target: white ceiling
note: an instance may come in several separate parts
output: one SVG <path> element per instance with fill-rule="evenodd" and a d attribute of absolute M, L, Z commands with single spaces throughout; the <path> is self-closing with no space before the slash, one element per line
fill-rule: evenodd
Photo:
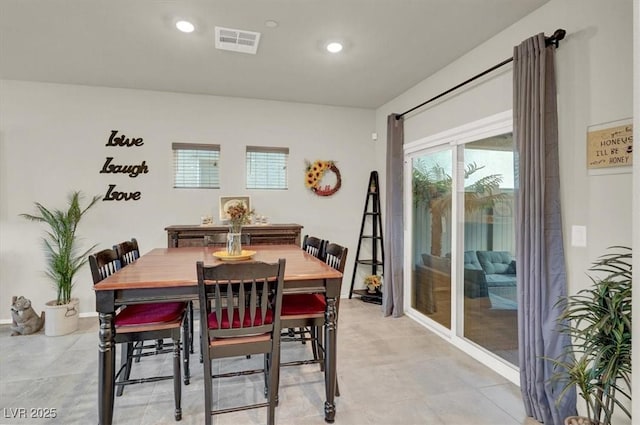
<path fill-rule="evenodd" d="M 0 78 L 266 99 L 369 108 L 379 107 L 542 5 L 549 0 L 163 0 L 0 0 Z M 260 32 L 262 36 L 256 56 L 214 49 L 214 26 L 220 26 Z M 179 33 L 173 24 L 180 17 L 196 23 L 196 32 L 189 34 Z M 346 44 L 343 52 L 334 56 L 323 49 L 324 42 L 337 38 Z M 278 28 L 265 27 L 266 20 L 278 21 Z"/>

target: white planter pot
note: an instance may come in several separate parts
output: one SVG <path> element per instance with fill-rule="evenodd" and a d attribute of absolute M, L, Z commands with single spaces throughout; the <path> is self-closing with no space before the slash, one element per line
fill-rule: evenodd
<path fill-rule="evenodd" d="M 588 418 L 580 416 L 571 416 L 566 418 L 565 419 L 564 424 L 567 425 L 596 425 L 592 423 L 594 422 L 589 421 Z"/>
<path fill-rule="evenodd" d="M 73 297 L 68 304 L 62 305 L 57 305 L 55 300 L 47 302 L 45 305 L 45 335 L 50 336 L 59 336 L 68 334 L 74 332 L 78 329 L 79 309 L 79 299 Z"/>

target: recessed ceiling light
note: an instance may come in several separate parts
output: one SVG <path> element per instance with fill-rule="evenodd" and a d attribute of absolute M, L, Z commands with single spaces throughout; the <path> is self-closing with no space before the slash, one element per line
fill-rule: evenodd
<path fill-rule="evenodd" d="M 279 25 L 277 21 L 273 20 L 269 20 L 265 21 L 265 26 L 269 28 L 275 28 Z"/>
<path fill-rule="evenodd" d="M 186 33 L 190 33 L 194 31 L 195 30 L 195 26 L 190 22 L 182 20 L 181 20 L 177 22 L 176 23 L 176 28 L 181 31 Z"/>
<path fill-rule="evenodd" d="M 327 44 L 326 48 L 329 52 L 333 53 L 337 53 L 341 51 L 343 49 L 343 45 L 341 43 L 335 42 L 330 42 L 332 43 Z"/>

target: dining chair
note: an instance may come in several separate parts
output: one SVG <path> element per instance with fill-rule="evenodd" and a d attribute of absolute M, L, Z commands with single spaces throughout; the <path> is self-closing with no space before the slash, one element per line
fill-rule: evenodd
<path fill-rule="evenodd" d="M 132 237 L 131 241 L 125 241 L 113 246 L 114 249 L 120 262 L 121 267 L 124 267 L 136 261 L 140 255 L 138 244 L 136 239 Z M 129 355 L 128 354 L 133 352 L 132 349 L 131 344 L 122 345 L 122 359 L 128 359 Z M 141 353 L 146 348 L 143 341 L 139 341 L 132 347 Z M 118 396 L 122 395 L 125 386 L 118 386 L 117 393 Z M 124 371 L 125 379 L 129 379 L 130 371 L 130 366 Z M 158 349 L 161 349 L 162 345 L 162 340 L 158 340 L 157 345 Z M 137 356 L 134 362 L 139 362 L 141 356 Z"/>
<path fill-rule="evenodd" d="M 325 263 L 329 265 L 333 268 L 344 274 L 345 265 L 348 252 L 348 248 L 335 243 L 328 243 L 325 247 Z M 313 335 L 314 341 L 318 346 L 323 347 L 322 341 L 323 337 L 322 328 L 316 327 L 314 330 L 315 334 Z M 340 314 L 339 313 L 340 296 L 336 301 L 336 315 Z M 325 353 L 323 349 L 321 353 Z M 319 364 L 323 366 L 323 362 Z"/>
<path fill-rule="evenodd" d="M 117 311 L 114 320 L 115 335 L 114 339 L 116 344 L 121 344 L 121 366 L 115 376 L 115 384 L 118 388 L 117 395 L 121 396 L 123 387 L 127 385 L 173 379 L 175 408 L 174 417 L 177 422 L 182 418 L 181 404 L 181 360 L 180 356 L 181 338 L 181 329 L 184 333 L 185 347 L 189 338 L 187 326 L 187 308 L 185 302 L 169 302 L 167 303 L 156 303 L 134 304 L 124 306 Z M 141 355 L 134 353 L 133 344 L 146 341 L 153 341 L 170 337 L 172 341 L 172 349 L 164 349 L 150 353 L 143 353 L 142 356 L 171 352 L 173 353 L 173 374 L 166 376 L 157 376 L 134 379 L 130 379 L 130 375 L 133 358 Z M 105 249 L 88 256 L 94 284 L 98 283 L 119 270 L 122 263 L 115 249 Z M 188 361 L 184 363 L 185 385 L 189 384 L 189 368 Z"/>
<path fill-rule="evenodd" d="M 226 248 L 228 244 L 228 238 L 227 233 L 216 233 L 209 235 L 204 236 L 204 242 L 205 246 L 215 247 Z M 241 245 L 251 245 L 251 235 L 247 233 L 241 233 Z M 200 363 L 203 363 L 204 359 L 202 351 L 201 350 L 200 357 Z M 193 353 L 193 347 L 191 347 L 191 353 Z M 193 345 L 193 338 L 191 342 Z M 251 356 L 247 356 L 248 359 Z M 193 323 L 193 320 L 190 321 Z"/>
<path fill-rule="evenodd" d="M 147 356 L 171 352 L 172 343 L 166 344 L 162 338 L 158 338 L 155 345 L 145 345 L 145 341 L 140 340 L 135 343 L 123 344 L 121 349 L 122 353 L 121 357 L 123 362 L 126 360 L 127 364 L 123 373 L 123 379 L 128 380 L 130 376 L 132 359 L 138 364 L 141 358 Z M 186 306 L 188 315 L 187 325 L 189 332 L 189 338 L 185 338 L 182 347 L 184 352 L 182 358 L 184 370 L 184 381 L 187 386 L 190 380 L 189 367 L 189 355 L 188 348 L 193 353 L 193 310 L 191 301 L 187 302 L 175 302 L 173 306 L 166 303 L 160 303 L 146 304 L 147 309 L 169 309 L 173 308 L 177 309 L 184 305 Z M 136 238 L 133 238 L 129 241 L 125 241 L 113 246 L 119 260 L 121 267 L 125 267 L 134 262 L 140 257 L 140 250 Z M 124 390 L 124 386 L 119 386 L 117 390 L 117 395 L 121 396 Z M 152 352 L 145 354 L 145 350 L 150 350 L 151 348 Z M 135 349 L 138 354 L 133 354 Z"/>
<path fill-rule="evenodd" d="M 212 415 L 256 408 L 267 407 L 267 424 L 274 425 L 280 362 L 280 317 L 284 279 L 285 259 L 280 259 L 278 263 L 270 264 L 260 262 L 224 263 L 212 266 L 205 266 L 200 260 L 196 265 L 200 306 L 201 347 L 203 352 L 205 419 L 205 425 L 211 425 Z M 242 372 L 226 374 L 212 375 L 212 360 L 230 357 L 251 355 L 252 354 L 265 354 L 265 362 L 264 367 L 266 402 L 213 410 L 212 379 L 246 374 Z"/>
<path fill-rule="evenodd" d="M 301 327 L 299 328 L 288 328 L 283 333 L 283 342 L 292 341 L 300 341 L 303 345 L 308 341 L 312 341 L 312 351 L 314 356 L 314 360 L 318 360 L 319 357 L 317 352 L 318 348 L 313 337 L 313 329 L 310 327 Z M 325 249 L 327 242 L 329 241 L 308 235 L 303 236 L 302 249 L 306 252 L 323 261 L 325 256 Z"/>
<path fill-rule="evenodd" d="M 113 247 L 116 251 L 121 262 L 121 266 L 124 267 L 136 261 L 140 256 L 140 251 L 136 237 L 128 241 L 124 241 Z M 193 310 L 193 305 L 192 301 L 187 301 L 188 317 L 188 322 L 187 322 L 189 333 L 188 345 L 186 339 L 184 346 L 188 348 L 189 352 L 184 352 L 183 361 L 186 362 L 186 367 L 188 371 L 189 353 L 194 353 L 193 342 L 194 329 L 193 320 L 194 315 Z M 138 357 L 135 362 L 139 362 L 140 358 Z M 160 340 L 157 345 L 161 345 Z"/>
<path fill-rule="evenodd" d="M 319 363 L 321 370 L 324 370 L 324 356 L 323 329 L 325 322 L 326 298 L 324 294 L 317 293 L 313 294 L 287 294 L 283 296 L 282 316 L 281 319 L 282 327 L 292 328 L 293 327 L 298 328 L 302 327 L 311 329 L 311 338 L 314 360 L 299 360 L 282 363 L 281 366 L 288 366 L 301 365 L 313 363 Z M 347 248 L 335 243 L 327 243 L 325 250 L 325 255 L 324 262 L 344 274 L 344 271 L 348 250 Z M 339 309 L 339 297 L 336 303 L 336 315 L 338 315 Z M 335 391 L 339 396 L 339 390 Z"/>

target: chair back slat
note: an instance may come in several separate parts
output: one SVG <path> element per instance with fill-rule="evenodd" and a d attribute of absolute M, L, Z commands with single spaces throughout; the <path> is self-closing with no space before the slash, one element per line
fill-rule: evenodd
<path fill-rule="evenodd" d="M 269 300 L 268 297 L 257 297 L 257 293 L 252 299 L 256 301 L 259 300 L 261 301 L 261 305 L 260 309 L 261 315 L 261 322 L 264 324 L 267 318 L 266 315 L 268 311 L 268 304 Z M 269 294 L 272 293 L 272 289 L 270 287 L 270 283 L 269 281 L 265 279 L 264 283 L 266 291 L 265 293 Z"/>
<path fill-rule="evenodd" d="M 121 262 L 115 250 L 113 249 L 105 249 L 96 253 L 89 255 L 89 262 L 93 280 L 93 283 L 96 284 L 117 271 L 121 268 Z"/>
<path fill-rule="evenodd" d="M 219 302 L 214 304 L 216 315 L 216 317 L 221 318 L 222 316 L 223 307 L 223 303 Z M 220 289 L 221 285 L 216 285 L 215 288 L 215 297 L 214 299 L 218 300 L 222 299 L 223 295 Z M 204 298 L 207 298 L 206 294 Z"/>
<path fill-rule="evenodd" d="M 100 272 L 102 279 L 106 278 L 120 269 L 120 265 L 117 259 L 116 261 L 106 264 L 101 268 L 100 267 Z"/>
<path fill-rule="evenodd" d="M 324 260 L 325 254 L 325 247 L 328 241 L 318 238 L 313 236 L 305 235 L 303 240 L 302 249 L 308 253 L 319 259 Z"/>
<path fill-rule="evenodd" d="M 121 261 L 125 266 L 137 260 L 138 256 L 136 252 L 129 252 L 123 256 Z"/>
<path fill-rule="evenodd" d="M 234 290 L 233 286 L 231 282 L 227 282 L 225 286 L 226 286 L 226 292 L 225 290 L 226 299 L 227 317 L 229 321 L 229 328 L 231 328 L 234 317 L 235 304 L 236 300 L 234 298 Z M 219 300 L 215 300 L 216 303 L 220 303 L 221 299 Z M 220 323 L 220 327 L 223 327 L 222 323 Z"/>
<path fill-rule="evenodd" d="M 343 273 L 346 264 L 346 260 L 348 249 L 340 245 L 333 243 L 329 243 L 326 248 L 325 258 L 325 262 L 333 268 Z"/>
<path fill-rule="evenodd" d="M 125 241 L 113 246 L 113 248 L 116 252 L 119 259 L 120 259 L 122 268 L 136 261 L 140 257 L 140 253 L 137 241 L 134 237 L 129 241 Z"/>
<path fill-rule="evenodd" d="M 281 259 L 278 263 L 270 264 L 259 262 L 237 263 L 226 263 L 214 266 L 204 266 L 203 262 L 197 262 L 198 290 L 200 304 L 201 324 L 207 327 L 202 329 L 209 339 L 243 336 L 274 332 L 276 327 L 279 334 L 280 316 L 285 259 Z"/>

